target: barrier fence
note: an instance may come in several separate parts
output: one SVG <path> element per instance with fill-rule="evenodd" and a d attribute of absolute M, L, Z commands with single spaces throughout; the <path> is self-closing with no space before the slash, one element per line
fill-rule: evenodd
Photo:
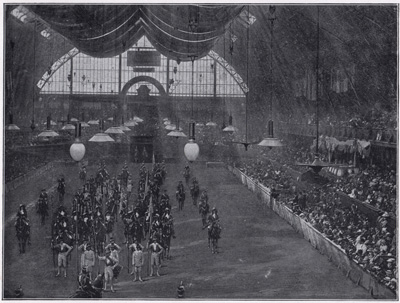
<path fill-rule="evenodd" d="M 336 265 L 342 273 L 352 281 L 358 285 L 369 291 L 372 297 L 378 299 L 397 299 L 397 294 L 376 280 L 368 271 L 363 269 L 355 262 L 348 257 L 342 248 L 327 238 L 310 224 L 292 212 L 288 207 L 276 200 L 270 198 L 270 189 L 251 179 L 235 167 L 227 166 L 230 171 L 241 180 L 242 184 L 255 193 L 260 199 L 262 203 L 270 208 L 276 213 L 290 224 L 297 232 L 302 234 L 304 238 L 310 242 L 310 244 L 322 254 L 326 255 L 330 261 Z"/>

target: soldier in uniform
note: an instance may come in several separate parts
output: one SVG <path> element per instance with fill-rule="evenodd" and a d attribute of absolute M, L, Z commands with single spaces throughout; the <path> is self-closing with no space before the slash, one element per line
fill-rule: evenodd
<path fill-rule="evenodd" d="M 105 222 L 104 222 L 106 229 L 106 242 L 109 242 L 112 237 L 113 237 L 113 233 L 114 221 L 112 217 L 110 212 L 107 212 L 105 218 Z"/>

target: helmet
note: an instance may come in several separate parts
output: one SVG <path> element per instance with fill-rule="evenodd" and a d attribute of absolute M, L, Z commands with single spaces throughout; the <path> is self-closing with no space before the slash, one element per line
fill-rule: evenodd
<path fill-rule="evenodd" d="M 217 212 L 219 211 L 215 208 L 217 207 L 213 207 L 212 212 L 215 212 L 213 211 Z"/>

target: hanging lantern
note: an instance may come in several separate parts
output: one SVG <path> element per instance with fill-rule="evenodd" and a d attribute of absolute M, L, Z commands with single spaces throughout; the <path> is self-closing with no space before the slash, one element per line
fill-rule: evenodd
<path fill-rule="evenodd" d="M 114 142 L 115 140 L 109 136 L 109 135 L 102 132 L 96 134 L 90 139 L 88 140 L 91 142 L 95 142 L 99 143 L 106 142 Z"/>
<path fill-rule="evenodd" d="M 76 135 L 75 142 L 71 145 L 70 150 L 70 154 L 73 160 L 78 162 L 82 160 L 85 154 L 86 150 L 85 145 L 80 141 L 81 129 L 81 125 L 82 124 L 78 123 L 75 132 L 75 137 Z"/>
<path fill-rule="evenodd" d="M 177 128 L 175 124 L 169 124 L 165 126 L 165 129 L 169 131 L 176 130 Z"/>
<path fill-rule="evenodd" d="M 174 130 L 170 132 L 166 135 L 169 136 L 171 136 L 176 138 L 183 137 L 188 137 L 181 131 L 178 130 Z"/>
<path fill-rule="evenodd" d="M 137 116 L 134 116 L 133 119 L 133 121 L 140 123 L 144 121 L 144 120 Z"/>
<path fill-rule="evenodd" d="M 111 127 L 110 127 L 104 132 L 107 134 L 124 134 L 124 132 L 119 128 L 121 127 L 113 126 Z"/>
<path fill-rule="evenodd" d="M 11 113 L 9 116 L 10 124 L 9 124 L 5 126 L 5 130 L 10 131 L 17 131 L 21 129 L 17 126 L 17 125 L 13 123 L 13 116 Z"/>
<path fill-rule="evenodd" d="M 88 140 L 91 142 L 103 143 L 104 142 L 112 142 L 116 141 L 107 134 L 102 132 L 104 125 L 104 121 L 102 120 L 100 124 L 100 132 L 96 134 L 91 138 Z"/>
<path fill-rule="evenodd" d="M 60 129 L 64 130 L 75 130 L 75 126 L 71 124 L 67 123 L 69 124 L 67 124 Z"/>
<path fill-rule="evenodd" d="M 131 127 L 137 126 L 138 124 L 136 121 L 132 120 L 129 121 L 124 123 L 124 126 Z"/>
<path fill-rule="evenodd" d="M 38 136 L 41 137 L 55 137 L 60 135 L 56 132 L 51 130 L 50 127 L 51 122 L 51 118 L 49 115 L 47 118 L 46 126 L 47 124 L 47 129 L 39 134 Z"/>
<path fill-rule="evenodd" d="M 189 162 L 192 162 L 196 160 L 199 155 L 199 147 L 197 143 L 195 141 L 195 122 L 190 122 L 189 125 L 189 142 L 187 142 L 184 148 L 184 152 L 185 156 Z"/>
<path fill-rule="evenodd" d="M 85 154 L 86 150 L 85 145 L 81 142 L 80 142 L 79 138 L 76 138 L 74 143 L 71 145 L 70 150 L 70 154 L 73 160 L 78 162 L 82 160 Z"/>
<path fill-rule="evenodd" d="M 273 126 L 273 122 L 271 119 L 268 123 L 268 137 L 262 140 L 258 145 L 260 146 L 269 147 L 270 149 L 273 147 L 281 147 L 285 145 L 279 140 L 280 139 L 274 138 Z"/>
<path fill-rule="evenodd" d="M 231 115 L 229 117 L 229 125 L 227 127 L 223 128 L 223 132 L 232 133 L 238 131 L 238 129 L 232 125 L 232 123 L 233 119 Z"/>

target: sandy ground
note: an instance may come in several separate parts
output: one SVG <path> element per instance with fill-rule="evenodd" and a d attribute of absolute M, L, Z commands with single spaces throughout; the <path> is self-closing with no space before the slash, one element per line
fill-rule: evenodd
<path fill-rule="evenodd" d="M 263 208 L 256 196 L 249 191 L 225 168 L 208 168 L 203 164 L 193 165 L 192 171 L 199 181 L 200 189 L 207 189 L 210 200 L 210 206 L 218 208 L 223 229 L 219 245 L 219 254 L 212 254 L 208 247 L 206 230 L 202 230 L 201 218 L 191 201 L 188 189 L 184 210 L 179 212 L 173 195 L 178 181 L 182 179 L 183 164 L 167 164 L 168 173 L 166 183 L 163 188 L 167 189 L 172 201 L 172 214 L 175 220 L 176 239 L 172 239 L 171 259 L 162 261 L 161 277 L 148 277 L 149 266 L 144 267 L 144 283 L 134 282 L 127 269 L 127 250 L 124 245 L 120 255 L 120 263 L 125 267 L 115 286 L 116 293 L 104 292 L 103 298 L 134 298 L 155 299 L 159 298 L 172 299 L 176 297 L 177 286 L 183 281 L 186 288 L 185 297 L 189 299 L 245 299 L 270 300 L 285 299 L 289 300 L 334 299 L 372 299 L 367 291 L 351 282 L 331 263 L 298 234 L 284 221 L 270 210 Z M 70 207 L 73 194 L 79 185 L 77 165 L 52 172 L 36 180 L 32 180 L 12 193 L 6 195 L 3 232 L 4 242 L 3 267 L 4 289 L 11 292 L 21 284 L 26 298 L 66 298 L 73 294 L 77 284 L 76 250 L 72 250 L 72 257 L 69 265 L 67 278 L 56 278 L 52 252 L 50 248 L 50 220 L 42 227 L 33 208 L 27 208 L 32 227 L 32 243 L 25 254 L 19 255 L 13 224 L 13 219 L 20 202 L 31 206 L 37 200 L 41 188 L 50 188 L 56 184 L 57 176 L 62 172 L 66 177 L 67 191 L 64 204 Z M 138 165 L 130 164 L 129 169 L 134 179 L 133 193 L 137 191 Z M 116 242 L 121 245 L 123 241 L 123 225 L 120 219 L 116 227 Z M 111 174 L 119 173 L 123 164 L 107 168 Z M 89 174 L 94 173 L 95 167 L 89 167 Z M 59 203 L 54 198 L 53 211 Z M 94 269 L 103 271 L 103 264 Z"/>

